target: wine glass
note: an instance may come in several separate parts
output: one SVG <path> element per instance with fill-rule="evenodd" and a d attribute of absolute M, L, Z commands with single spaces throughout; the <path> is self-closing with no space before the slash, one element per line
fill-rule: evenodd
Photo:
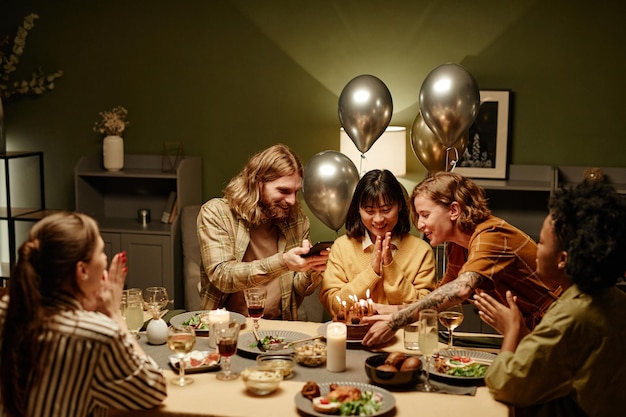
<path fill-rule="evenodd" d="M 244 290 L 244 294 L 249 316 L 253 318 L 254 323 L 254 327 L 257 331 L 259 329 L 259 325 L 258 320 L 263 316 L 267 294 L 267 290 L 260 288 L 249 288 Z"/>
<path fill-rule="evenodd" d="M 155 320 L 160 318 L 161 311 L 169 302 L 167 291 L 165 287 L 154 286 L 154 287 L 147 287 L 143 293 L 143 298 L 147 309 Z"/>
<path fill-rule="evenodd" d="M 453 350 L 453 331 L 463 322 L 464 318 L 463 308 L 461 304 L 456 304 L 446 308 L 439 313 L 439 322 L 448 329 L 448 346 L 447 350 Z"/>
<path fill-rule="evenodd" d="M 144 323 L 144 317 L 142 293 L 141 289 L 137 288 L 131 288 L 123 291 L 122 300 L 122 313 L 128 328 L 135 337 L 135 338 L 139 339 L 139 331 L 142 327 Z"/>
<path fill-rule="evenodd" d="M 179 372 L 179 376 L 170 380 L 171 383 L 182 387 L 190 384 L 194 382 L 193 379 L 185 376 L 185 363 L 184 359 L 187 354 L 192 351 L 196 341 L 195 331 L 192 326 L 184 325 L 171 325 L 168 329 L 167 344 L 168 348 L 174 352 L 178 358 Z"/>
<path fill-rule="evenodd" d="M 424 392 L 433 392 L 439 390 L 430 383 L 430 360 L 432 355 L 437 351 L 438 343 L 438 332 L 437 311 L 432 309 L 425 309 L 420 311 L 419 316 L 419 348 L 425 358 L 425 368 L 426 378 L 424 383 L 418 385 L 417 390 Z"/>
<path fill-rule="evenodd" d="M 225 381 L 238 378 L 239 375 L 231 371 L 230 357 L 236 354 L 238 337 L 240 328 L 240 324 L 235 320 L 228 322 L 223 322 L 213 323 L 212 326 L 211 331 L 215 333 L 216 342 L 220 356 L 224 358 L 223 371 L 216 375 L 217 379 Z"/>

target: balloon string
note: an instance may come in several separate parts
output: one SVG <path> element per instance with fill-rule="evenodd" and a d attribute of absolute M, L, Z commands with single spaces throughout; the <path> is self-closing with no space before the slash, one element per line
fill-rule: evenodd
<path fill-rule="evenodd" d="M 456 148 L 452 147 L 448 147 L 446 150 L 446 167 L 451 166 L 449 172 L 453 172 L 455 168 L 459 158 L 458 151 Z M 455 153 L 455 157 L 456 158 L 451 161 L 449 161 L 449 152 L 453 149 Z"/>
<path fill-rule="evenodd" d="M 359 166 L 359 177 L 361 177 L 365 174 L 364 163 L 366 166 L 367 158 L 364 154 L 363 154 L 361 154 L 361 158 Z"/>

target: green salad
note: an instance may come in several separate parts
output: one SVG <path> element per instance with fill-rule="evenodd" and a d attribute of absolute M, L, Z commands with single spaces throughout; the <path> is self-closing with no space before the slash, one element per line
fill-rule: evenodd
<path fill-rule="evenodd" d="M 197 314 L 192 316 L 181 324 L 191 326 L 196 330 L 203 330 L 208 331 L 209 329 L 209 324 L 201 321 L 200 314 Z"/>
<path fill-rule="evenodd" d="M 464 377 L 483 377 L 487 370 L 488 366 L 484 364 L 477 363 L 473 363 L 466 366 L 453 368 L 449 369 L 447 372 L 448 375 Z"/>
<path fill-rule="evenodd" d="M 361 397 L 357 400 L 345 402 L 340 406 L 339 414 L 343 416 L 369 416 L 374 414 L 381 409 L 383 402 L 383 397 L 380 393 L 372 391 L 365 391 L 361 393 Z"/>
<path fill-rule="evenodd" d="M 269 335 L 271 336 L 265 336 L 261 341 L 263 345 L 266 350 L 269 350 L 271 345 L 276 344 L 281 344 L 285 341 L 284 337 L 276 337 Z M 257 343 L 256 340 L 248 346 L 251 348 L 253 348 L 257 347 Z"/>

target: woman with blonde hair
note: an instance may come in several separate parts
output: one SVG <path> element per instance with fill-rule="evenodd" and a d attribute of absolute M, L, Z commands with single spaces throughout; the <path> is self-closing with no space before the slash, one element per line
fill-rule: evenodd
<path fill-rule="evenodd" d="M 570 284 L 565 280 L 557 277 L 538 277 L 535 272 L 536 268 L 535 256 L 537 245 L 527 234 L 502 219 L 492 215 L 488 207 L 484 190 L 469 178 L 450 172 L 437 172 L 416 185 L 411 196 L 413 221 L 416 226 L 434 246 L 446 243 L 447 266 L 444 276 L 435 291 L 408 307 L 391 315 L 383 315 L 378 323 L 374 323 L 362 343 L 367 345 L 378 344 L 390 339 L 397 330 L 407 324 L 417 321 L 421 310 L 427 308 L 443 311 L 446 307 L 466 301 L 478 289 L 484 290 L 503 302 L 508 289 L 518 294 L 519 306 L 529 328 L 533 328 L 541 319 L 547 309 Z"/>

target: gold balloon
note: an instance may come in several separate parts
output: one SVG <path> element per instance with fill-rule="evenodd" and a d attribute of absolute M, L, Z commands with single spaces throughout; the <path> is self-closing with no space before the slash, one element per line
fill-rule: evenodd
<path fill-rule="evenodd" d="M 430 174 L 441 171 L 450 171 L 461 158 L 469 142 L 469 130 L 466 130 L 452 147 L 445 146 L 426 124 L 420 111 L 417 115 L 412 125 L 410 135 L 411 144 L 413 152 Z"/>

